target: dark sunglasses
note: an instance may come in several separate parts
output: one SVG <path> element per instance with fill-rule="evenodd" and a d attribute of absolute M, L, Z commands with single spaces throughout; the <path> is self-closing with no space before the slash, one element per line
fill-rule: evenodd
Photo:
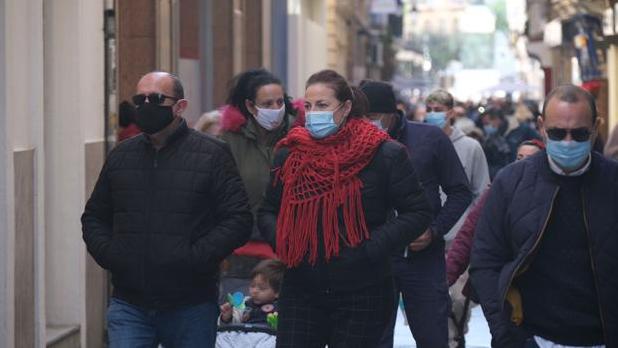
<path fill-rule="evenodd" d="M 569 132 L 572 139 L 578 142 L 583 142 L 589 140 L 592 134 L 592 132 L 589 128 L 585 127 L 580 127 L 582 128 L 570 129 L 571 130 L 560 128 L 550 128 L 546 129 L 547 136 L 550 140 L 559 141 L 564 140 Z"/>
<path fill-rule="evenodd" d="M 138 94 L 132 97 L 132 101 L 136 106 L 140 106 L 144 104 L 147 99 L 150 104 L 160 105 L 164 103 L 166 99 L 171 99 L 177 102 L 180 98 L 169 96 L 159 93 L 152 93 L 147 95 L 142 94 Z"/>

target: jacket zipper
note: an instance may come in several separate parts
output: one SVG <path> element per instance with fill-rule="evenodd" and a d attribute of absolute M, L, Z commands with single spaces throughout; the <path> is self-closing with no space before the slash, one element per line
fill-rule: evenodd
<path fill-rule="evenodd" d="M 149 287 L 147 283 L 147 277 L 146 273 L 147 269 L 148 254 L 150 249 L 151 239 L 151 210 L 153 197 L 154 187 L 153 189 L 154 181 L 155 171 L 158 166 L 158 157 L 159 151 L 153 148 L 154 154 L 152 162 L 153 166 L 150 172 L 147 185 L 148 185 L 148 191 L 146 217 L 147 224 L 146 237 L 146 247 L 144 251 L 142 269 L 142 282 L 143 288 L 146 292 Z"/>
<path fill-rule="evenodd" d="M 557 186 L 552 197 L 550 209 L 547 215 L 543 225 L 541 229 L 538 234 L 537 238 L 533 246 L 528 253 L 524 256 L 520 262 L 516 267 L 512 273 L 506 286 L 505 290 L 502 295 L 502 309 L 504 308 L 504 304 L 510 287 L 515 277 L 518 273 L 521 267 L 526 264 L 530 256 L 534 253 L 538 246 L 544 234 L 551 216 L 555 202 L 559 189 Z"/>
<path fill-rule="evenodd" d="M 582 189 L 582 207 L 585 227 L 586 235 L 588 243 L 588 248 L 591 265 L 595 287 L 595 291 L 597 295 L 597 302 L 602 328 L 604 340 L 606 345 L 609 343 L 608 339 L 606 335 L 607 331 L 603 313 L 603 308 L 601 305 L 601 301 L 599 291 L 599 287 L 597 278 L 596 273 L 596 269 L 594 260 L 592 252 L 591 239 L 586 211 L 585 197 Z"/>

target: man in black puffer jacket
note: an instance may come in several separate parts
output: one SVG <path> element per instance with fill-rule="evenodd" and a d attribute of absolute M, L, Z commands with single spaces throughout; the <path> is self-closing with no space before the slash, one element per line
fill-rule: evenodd
<path fill-rule="evenodd" d="M 517 162 L 503 169 L 495 180 L 476 229 L 471 258 L 470 276 L 489 324 L 492 336 L 492 347 L 501 348 L 544 347 L 564 346 L 618 348 L 618 283 L 616 276 L 618 269 L 618 163 L 604 158 L 600 154 L 590 151 L 599 125 L 593 96 L 578 87 L 569 85 L 556 88 L 547 96 L 539 124 L 548 149 L 525 160 Z"/>
<path fill-rule="evenodd" d="M 99 265 L 111 272 L 114 290 L 108 311 L 108 330 L 110 347 L 156 346 L 158 342 L 169 347 L 213 347 L 216 334 L 218 272 L 219 262 L 247 240 L 251 232 L 252 218 L 246 193 L 229 149 L 221 142 L 188 128 L 181 115 L 187 105 L 182 86 L 177 77 L 165 72 L 153 72 L 142 77 L 137 86 L 137 95 L 132 99 L 137 107 L 137 124 L 144 133 L 122 142 L 110 153 L 82 216 L 83 238 L 90 253 Z"/>

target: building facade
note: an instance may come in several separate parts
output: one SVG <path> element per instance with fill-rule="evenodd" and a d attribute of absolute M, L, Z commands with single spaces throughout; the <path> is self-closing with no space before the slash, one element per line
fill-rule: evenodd
<path fill-rule="evenodd" d="M 558 85 L 571 83 L 579 85 L 588 90 L 595 96 L 600 117 L 604 120 L 600 128 L 601 139 L 607 139 L 609 126 L 615 123 L 618 100 L 615 78 L 610 72 L 614 71 L 616 63 L 611 41 L 603 38 L 602 22 L 604 10 L 610 7 L 610 2 L 602 0 L 526 0 L 527 23 L 525 32 L 528 54 L 539 62 L 544 72 L 545 94 Z"/>

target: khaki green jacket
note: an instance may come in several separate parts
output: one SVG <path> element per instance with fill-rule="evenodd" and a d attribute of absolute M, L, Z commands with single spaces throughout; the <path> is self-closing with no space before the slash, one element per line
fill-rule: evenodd
<path fill-rule="evenodd" d="M 235 160 L 243 182 L 247 191 L 252 212 L 254 216 L 254 228 L 251 236 L 251 240 L 263 240 L 256 226 L 257 216 L 257 211 L 262 202 L 266 187 L 269 183 L 271 166 L 273 161 L 275 144 L 286 135 L 289 129 L 294 122 L 295 117 L 288 114 L 279 128 L 267 133 L 259 133 L 266 136 L 258 135 L 258 127 L 260 127 L 252 117 L 237 131 L 233 131 L 229 130 L 222 133 L 221 137 L 230 147 Z"/>

